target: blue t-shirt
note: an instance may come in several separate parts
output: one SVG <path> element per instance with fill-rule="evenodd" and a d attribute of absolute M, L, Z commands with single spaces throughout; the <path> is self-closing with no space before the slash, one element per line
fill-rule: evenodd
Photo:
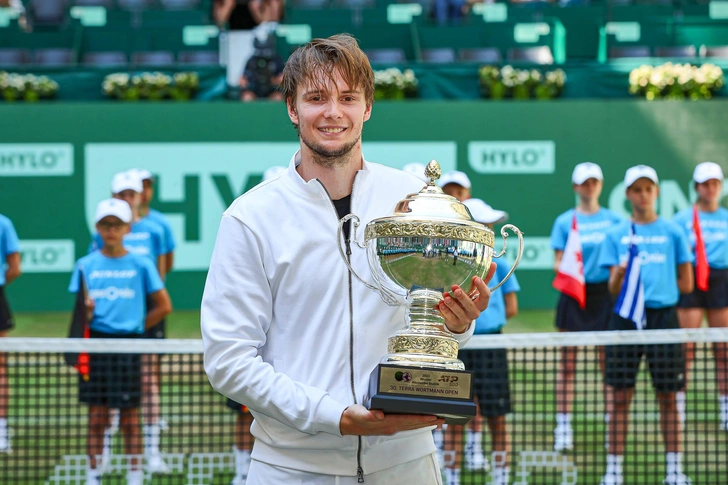
<path fill-rule="evenodd" d="M 164 285 L 155 266 L 146 258 L 129 253 L 123 257 L 115 258 L 107 257 L 98 250 L 78 260 L 74 269 L 69 287 L 69 292 L 76 293 L 81 289 L 79 279 L 82 270 L 89 297 L 96 303 L 90 329 L 110 334 L 141 334 L 145 331 L 146 305 L 146 295 L 162 290 Z"/>
<path fill-rule="evenodd" d="M 0 286 L 4 286 L 6 282 L 5 275 L 6 260 L 7 256 L 19 252 L 19 242 L 17 234 L 13 225 L 9 218 L 8 218 L 0 214 Z"/>
<path fill-rule="evenodd" d="M 641 260 L 641 279 L 643 284 L 645 297 L 645 308 L 662 308 L 676 305 L 680 296 L 677 284 L 677 266 L 686 263 L 692 263 L 694 258 L 690 250 L 688 241 L 680 227 L 673 222 L 659 218 L 654 222 L 647 224 L 635 224 L 635 239 Z M 608 233 L 599 253 L 599 265 L 607 269 L 626 261 L 628 256 L 629 238 L 631 221 L 624 221 Z"/>
<path fill-rule="evenodd" d="M 700 226 L 707 255 L 709 266 L 716 269 L 724 269 L 728 268 L 728 210 L 724 208 L 720 208 L 714 212 L 705 212 L 699 211 Z M 676 213 L 672 220 L 679 225 L 684 232 L 694 252 L 696 239 L 693 229 L 693 208 L 691 207 Z"/>
<path fill-rule="evenodd" d="M 147 218 L 156 223 L 162 228 L 163 232 L 165 246 L 162 254 L 170 254 L 176 247 L 176 243 L 171 225 L 167 217 L 159 211 L 150 208 L 147 217 Z"/>
<path fill-rule="evenodd" d="M 521 291 L 514 272 L 510 277 L 501 287 L 491 294 L 491 298 L 488 307 L 480 315 L 476 320 L 474 334 L 490 334 L 497 333 L 507 323 L 506 314 L 505 300 L 504 296 L 510 293 Z M 510 269 L 508 262 L 503 259 L 496 261 L 497 265 L 495 274 L 492 281 L 495 285 L 506 276 Z"/>
<path fill-rule="evenodd" d="M 125 235 L 123 239 L 124 248 L 131 253 L 147 258 L 156 266 L 158 257 L 163 254 L 163 249 L 165 244 L 162 227 L 148 218 L 144 218 L 132 224 L 130 233 Z M 100 249 L 103 245 L 103 240 L 97 232 L 93 237 L 89 253 Z"/>
<path fill-rule="evenodd" d="M 608 231 L 623 220 L 615 212 L 601 207 L 597 213 L 588 215 L 577 212 L 577 226 L 581 242 L 584 267 L 584 274 L 586 283 L 603 283 L 609 280 L 609 270 L 599 266 L 598 259 L 599 247 L 604 240 Z M 575 209 L 570 209 L 556 218 L 551 233 L 551 247 L 555 250 L 564 251 L 570 230 Z"/>

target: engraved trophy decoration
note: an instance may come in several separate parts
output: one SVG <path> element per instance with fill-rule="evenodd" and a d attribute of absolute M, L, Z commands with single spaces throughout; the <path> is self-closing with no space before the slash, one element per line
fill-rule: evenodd
<path fill-rule="evenodd" d="M 388 339 L 388 352 L 371 375 L 369 408 L 400 414 L 430 414 L 442 417 L 447 423 L 464 424 L 475 416 L 476 408 L 472 396 L 472 372 L 465 371 L 463 362 L 458 359 L 458 343 L 445 325 L 444 317 L 434 308 L 442 299 L 442 292 L 456 285 L 468 288 L 473 276 L 485 277 L 493 259 L 503 256 L 506 251 L 507 228 L 511 230 L 519 239 L 519 251 L 507 277 L 490 289 L 496 291 L 511 275 L 520 261 L 523 251 L 523 235 L 518 228 L 510 224 L 502 226 L 503 250 L 494 256 L 495 237 L 492 230 L 473 220 L 468 208 L 453 197 L 447 195 L 434 183 L 441 175 L 440 165 L 434 160 L 428 164 L 425 173 L 430 182 L 418 193 L 409 195 L 397 204 L 392 215 L 372 220 L 365 228 L 364 243 L 358 242 L 356 230 L 360 223 L 359 217 L 351 213 L 340 220 L 339 227 L 340 252 L 351 272 L 368 287 L 378 292 L 388 305 L 406 304 L 406 327 Z M 373 283 L 369 283 L 354 271 L 341 246 L 341 229 L 349 220 L 353 220 L 352 241 L 366 252 Z"/>

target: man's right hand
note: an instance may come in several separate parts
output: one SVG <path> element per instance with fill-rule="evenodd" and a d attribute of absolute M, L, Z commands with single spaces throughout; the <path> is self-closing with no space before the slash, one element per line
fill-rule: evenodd
<path fill-rule="evenodd" d="M 343 435 L 358 435 L 362 436 L 379 435 L 391 435 L 398 432 L 417 429 L 430 426 L 436 426 L 444 423 L 444 419 L 438 418 L 436 416 L 422 415 L 386 414 L 378 410 L 368 410 L 364 406 L 358 404 L 347 407 L 342 415 L 340 423 L 340 430 Z"/>

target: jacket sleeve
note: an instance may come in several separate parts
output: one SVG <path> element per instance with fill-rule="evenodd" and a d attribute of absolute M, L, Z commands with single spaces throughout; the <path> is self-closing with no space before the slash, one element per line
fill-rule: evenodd
<path fill-rule="evenodd" d="M 309 434 L 324 432 L 340 436 L 340 417 L 347 406 L 335 400 L 326 391 L 295 381 L 281 372 L 276 372 L 271 364 L 264 362 L 257 351 L 265 344 L 272 317 L 273 296 L 263 266 L 263 246 L 249 227 L 233 216 L 226 214 L 222 218 L 213 252 L 202 301 L 201 316 L 201 331 L 203 340 L 205 370 L 213 388 L 222 394 L 286 425 Z"/>

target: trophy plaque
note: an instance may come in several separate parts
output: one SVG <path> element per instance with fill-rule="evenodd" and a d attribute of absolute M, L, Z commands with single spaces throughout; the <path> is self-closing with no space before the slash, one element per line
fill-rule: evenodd
<path fill-rule="evenodd" d="M 506 277 L 490 290 L 496 290 L 509 278 L 520 261 L 523 250 L 523 236 L 518 228 L 510 224 L 502 227 L 503 249 L 494 256 L 495 237 L 492 230 L 473 220 L 468 208 L 453 197 L 447 195 L 434 183 L 441 175 L 439 164 L 434 160 L 428 164 L 425 173 L 430 182 L 418 193 L 409 195 L 399 202 L 391 215 L 373 220 L 366 225 L 363 242 L 358 242 L 356 230 L 361 221 L 351 213 L 340 220 L 339 227 L 340 252 L 351 272 L 368 287 L 378 292 L 387 305 L 405 304 L 405 327 L 388 339 L 388 352 L 371 375 L 368 408 L 396 414 L 430 414 L 444 418 L 446 423 L 465 424 L 477 414 L 472 395 L 472 372 L 465 370 L 463 362 L 458 359 L 458 343 L 446 326 L 444 318 L 435 307 L 443 299 L 442 293 L 457 284 L 467 291 L 473 276 L 485 277 L 493 259 L 505 255 L 508 228 L 519 238 L 519 250 L 514 263 Z M 373 284 L 366 281 L 352 269 L 341 244 L 341 229 L 349 220 L 353 221 L 352 242 L 366 251 Z"/>

